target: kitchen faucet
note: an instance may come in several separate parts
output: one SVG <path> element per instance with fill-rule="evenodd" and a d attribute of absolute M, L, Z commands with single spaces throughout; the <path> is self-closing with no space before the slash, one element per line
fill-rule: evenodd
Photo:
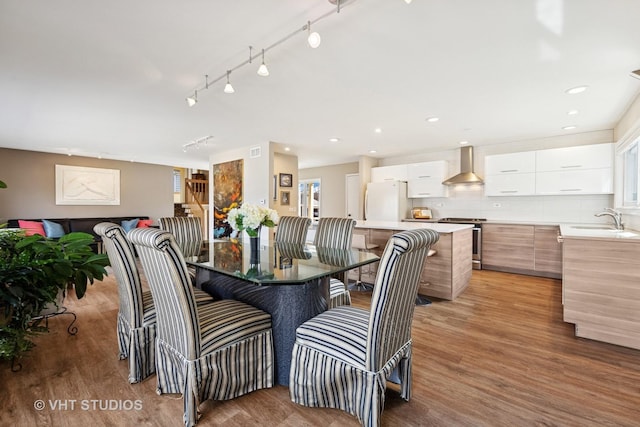
<path fill-rule="evenodd" d="M 624 225 L 622 221 L 622 216 L 621 212 L 615 210 L 610 208 L 605 208 L 605 211 L 595 214 L 596 217 L 606 216 L 610 216 L 614 219 L 615 223 L 615 226 L 617 230 L 622 230 L 624 229 Z"/>

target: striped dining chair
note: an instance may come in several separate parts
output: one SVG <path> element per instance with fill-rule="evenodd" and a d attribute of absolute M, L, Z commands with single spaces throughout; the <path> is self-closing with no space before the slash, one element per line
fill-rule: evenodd
<path fill-rule="evenodd" d="M 202 249 L 203 237 L 201 222 L 199 218 L 195 217 L 159 217 L 160 229 L 165 230 L 173 234 L 176 242 L 184 257 L 190 257 L 199 255 Z"/>
<path fill-rule="evenodd" d="M 350 218 L 323 217 L 319 219 L 314 241 L 314 246 L 318 248 L 337 249 L 346 250 L 351 248 L 352 234 L 357 221 Z M 351 304 L 350 293 L 345 284 L 346 274 L 342 274 L 340 278 L 331 278 L 330 283 L 330 295 L 329 308 Z"/>
<path fill-rule="evenodd" d="M 193 290 L 189 280 L 185 262 L 172 234 L 165 231 L 146 228 L 139 228 L 129 232 L 127 236 L 137 249 L 155 301 L 157 322 L 156 359 L 157 393 L 161 394 L 170 393 L 182 393 L 184 410 L 183 420 L 186 427 L 194 426 L 198 420 L 198 407 L 205 399 L 228 400 L 256 390 L 273 386 L 274 370 L 273 341 L 271 315 L 252 306 L 235 300 L 218 300 L 208 304 L 196 305 Z"/>
<path fill-rule="evenodd" d="M 155 372 L 155 363 L 156 309 L 150 290 L 144 290 L 136 261 L 136 256 L 123 228 L 115 223 L 104 222 L 94 225 L 94 232 L 102 238 L 103 245 L 107 253 L 118 286 L 119 308 L 117 320 L 117 330 L 120 360 L 129 359 L 129 383 L 137 383 L 143 380 Z M 208 294 L 199 290 L 195 290 L 197 304 L 210 302 L 214 299 Z"/>
<path fill-rule="evenodd" d="M 187 258 L 192 257 L 196 257 L 201 254 L 203 243 L 203 233 L 200 219 L 196 217 L 159 217 L 160 229 L 165 230 L 173 234 L 176 242 L 182 253 L 183 257 Z M 189 275 L 192 284 L 196 285 L 196 269 L 192 266 L 188 266 Z"/>
<path fill-rule="evenodd" d="M 276 230 L 275 238 L 274 240 L 279 243 L 303 244 L 305 243 L 308 230 L 311 223 L 311 219 L 306 217 L 286 216 L 281 216 L 279 219 Z"/>
<path fill-rule="evenodd" d="M 336 307 L 320 314 L 299 326 L 296 331 L 296 339 L 292 353 L 289 390 L 292 401 L 303 406 L 337 408 L 356 416 L 363 426 L 379 427 L 384 404 L 386 384 L 393 371 L 398 368 L 401 397 L 408 402 L 411 392 L 411 366 L 412 350 L 411 329 L 418 284 L 428 250 L 439 238 L 438 233 L 430 229 L 416 229 L 395 234 L 387 243 L 381 258 L 373 292 L 370 311 L 348 306 Z"/>

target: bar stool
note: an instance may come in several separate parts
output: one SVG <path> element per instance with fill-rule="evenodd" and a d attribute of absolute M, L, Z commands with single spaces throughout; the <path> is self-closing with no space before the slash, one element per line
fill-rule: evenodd
<path fill-rule="evenodd" d="M 431 304 L 431 300 L 430 300 L 424 296 L 419 294 L 417 294 L 415 304 L 418 305 L 426 305 Z M 432 257 L 438 252 L 434 249 L 430 248 L 427 254 L 427 257 Z M 428 282 L 426 285 L 429 286 Z"/>
<path fill-rule="evenodd" d="M 354 233 L 352 238 L 352 242 L 351 246 L 362 251 L 370 252 L 370 250 L 378 247 L 378 245 L 368 243 L 366 236 L 367 235 Z M 366 283 L 362 282 L 362 267 L 358 267 L 358 278 L 356 282 L 348 286 L 348 290 L 363 291 L 373 291 L 373 285 Z"/>

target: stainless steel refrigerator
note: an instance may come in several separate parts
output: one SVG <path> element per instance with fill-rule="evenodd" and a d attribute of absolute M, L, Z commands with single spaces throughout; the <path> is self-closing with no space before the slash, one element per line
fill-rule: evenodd
<path fill-rule="evenodd" d="M 400 181 L 386 181 L 382 182 L 368 183 L 365 198 L 365 219 L 377 221 L 401 221 L 408 217 L 407 183 Z"/>

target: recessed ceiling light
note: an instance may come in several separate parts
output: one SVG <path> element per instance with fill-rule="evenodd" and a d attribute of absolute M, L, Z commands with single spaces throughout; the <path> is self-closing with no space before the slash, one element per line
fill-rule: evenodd
<path fill-rule="evenodd" d="M 370 155 L 371 154 L 374 154 L 378 152 L 375 150 L 369 150 Z"/>
<path fill-rule="evenodd" d="M 335 143 L 340 141 L 340 139 L 336 137 L 331 137 L 333 138 L 329 138 L 329 142 Z"/>
<path fill-rule="evenodd" d="M 577 126 L 573 125 L 568 125 L 570 126 L 565 126 L 561 129 L 566 130 L 571 130 L 576 129 Z"/>
<path fill-rule="evenodd" d="M 578 110 L 571 110 L 566 113 L 569 115 L 577 115 L 579 113 Z"/>
<path fill-rule="evenodd" d="M 581 93 L 587 90 L 588 86 L 578 86 L 566 90 L 564 91 L 568 94 L 576 94 Z"/>
<path fill-rule="evenodd" d="M 439 121 L 439 118 L 437 117 L 429 117 L 425 120 L 428 122 L 435 122 Z"/>
<path fill-rule="evenodd" d="M 464 140 L 465 141 L 460 141 L 459 143 L 460 145 L 464 145 L 468 144 L 468 141 Z"/>
<path fill-rule="evenodd" d="M 375 128 L 374 131 L 376 133 L 382 133 L 382 129 L 380 128 Z"/>
<path fill-rule="evenodd" d="M 290 152 L 290 147 L 285 147 L 284 150 L 288 152 L 289 150 Z"/>

